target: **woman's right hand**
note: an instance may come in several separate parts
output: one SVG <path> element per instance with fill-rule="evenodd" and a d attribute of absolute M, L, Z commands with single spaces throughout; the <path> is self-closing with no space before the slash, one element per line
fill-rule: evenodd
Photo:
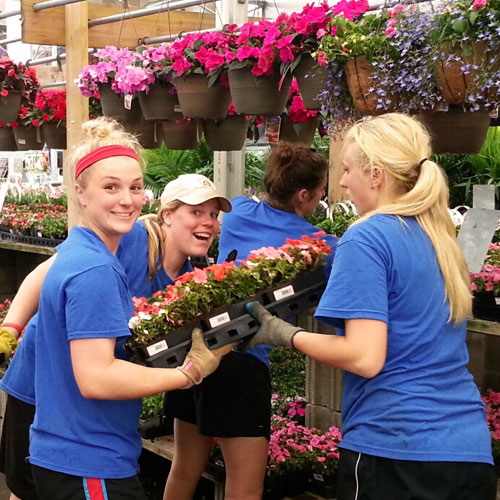
<path fill-rule="evenodd" d="M 210 350 L 206 345 L 203 338 L 203 333 L 201 329 L 195 328 L 192 333 L 192 346 L 185 359 L 184 363 L 178 369 L 188 378 L 189 382 L 185 388 L 189 388 L 193 386 L 201 383 L 204 378 L 214 372 L 217 368 L 223 356 L 231 351 L 238 343 L 232 343 L 215 350 Z"/>

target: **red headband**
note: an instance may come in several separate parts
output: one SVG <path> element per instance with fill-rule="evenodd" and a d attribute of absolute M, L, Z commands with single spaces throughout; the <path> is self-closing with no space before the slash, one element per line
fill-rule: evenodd
<path fill-rule="evenodd" d="M 75 179 L 77 179 L 82 172 L 87 168 L 98 161 L 106 158 L 120 156 L 127 156 L 139 161 L 137 153 L 131 148 L 119 145 L 109 145 L 98 148 L 84 156 L 77 162 L 75 174 Z"/>

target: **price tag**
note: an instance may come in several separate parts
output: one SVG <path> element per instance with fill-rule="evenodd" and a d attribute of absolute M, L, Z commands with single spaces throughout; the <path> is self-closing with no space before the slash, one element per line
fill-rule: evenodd
<path fill-rule="evenodd" d="M 275 300 L 281 300 L 294 294 L 295 292 L 292 284 L 287 286 L 276 290 L 273 293 Z"/>
<path fill-rule="evenodd" d="M 177 105 L 174 105 L 174 112 L 181 113 L 182 111 L 181 107 L 178 103 Z"/>
<path fill-rule="evenodd" d="M 124 105 L 125 109 L 130 110 L 132 106 L 132 102 L 133 96 L 128 94 L 124 96 Z"/>
<path fill-rule="evenodd" d="M 26 144 L 26 140 L 24 139 L 19 139 L 16 141 L 20 144 L 24 145 Z"/>
<path fill-rule="evenodd" d="M 316 481 L 324 482 L 324 478 L 322 474 L 318 473 L 313 473 L 313 476 Z"/>
<path fill-rule="evenodd" d="M 214 328 L 221 325 L 229 322 L 230 321 L 230 317 L 228 313 L 225 312 L 223 313 L 208 319 L 211 327 Z"/>
<path fill-rule="evenodd" d="M 147 351 L 150 357 L 161 352 L 168 349 L 168 346 L 165 340 L 156 343 L 152 345 L 147 347 Z"/>

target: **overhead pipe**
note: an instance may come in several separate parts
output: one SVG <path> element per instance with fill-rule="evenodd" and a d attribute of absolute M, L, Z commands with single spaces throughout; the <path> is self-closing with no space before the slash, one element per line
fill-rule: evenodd
<path fill-rule="evenodd" d="M 37 12 L 46 9 L 54 7 L 62 6 L 83 1 L 84 0 L 47 0 L 47 1 L 36 3 L 32 6 L 33 10 Z"/>
<path fill-rule="evenodd" d="M 21 42 L 22 40 L 22 38 L 18 38 L 14 39 L 8 39 L 2 40 L 0 41 L 0 45 L 6 45 L 14 43 Z"/>
<path fill-rule="evenodd" d="M 20 9 L 16 9 L 18 10 L 7 11 L 0 13 L 0 19 L 2 19 L 18 15 L 21 15 L 21 11 Z"/>
<path fill-rule="evenodd" d="M 198 34 L 212 32 L 218 32 L 222 30 L 222 28 L 210 28 L 210 29 L 188 32 L 183 32 L 176 34 L 162 36 L 156 37 L 145 37 L 139 39 L 139 45 L 143 44 L 146 45 L 159 43 L 173 41 L 181 37 L 194 34 Z"/>
<path fill-rule="evenodd" d="M 33 66 L 47 63 L 59 61 L 65 59 L 66 59 L 66 53 L 61 53 L 56 56 L 52 56 L 38 59 L 31 60 L 30 58 L 26 63 L 26 66 Z M 93 48 L 89 48 L 88 51 L 89 54 L 93 53 L 96 50 Z"/>
<path fill-rule="evenodd" d="M 140 9 L 110 16 L 89 20 L 88 25 L 89 28 L 95 26 L 131 19 L 142 17 L 163 12 L 166 12 L 179 9 L 201 5 L 207 3 L 212 3 L 208 0 L 181 0 L 172 4 L 162 4 L 158 6 L 150 8 Z"/>
<path fill-rule="evenodd" d="M 41 84 L 42 89 L 45 89 L 55 87 L 66 86 L 66 81 L 59 81 L 61 82 L 56 82 L 44 84 Z"/>

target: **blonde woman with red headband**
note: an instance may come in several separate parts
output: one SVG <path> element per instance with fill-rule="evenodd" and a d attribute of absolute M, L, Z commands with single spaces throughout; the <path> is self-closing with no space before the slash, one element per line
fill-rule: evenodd
<path fill-rule="evenodd" d="M 43 500 L 74 499 L 145 499 L 137 475 L 137 460 L 142 448 L 137 428 L 141 405 L 140 397 L 173 389 L 188 388 L 218 367 L 220 354 L 207 350 L 199 331 L 193 332 L 193 346 L 183 366 L 178 369 L 154 369 L 130 363 L 123 345 L 129 336 L 128 321 L 133 312 L 128 279 L 115 254 L 122 236 L 130 231 L 141 210 L 143 201 L 143 182 L 140 158 L 141 149 L 134 137 L 126 133 L 116 122 L 100 119 L 84 124 L 85 141 L 73 152 L 70 161 L 75 164 L 76 192 L 80 206 L 80 224 L 73 227 L 66 241 L 58 247 L 58 253 L 43 282 L 37 317 L 35 341 L 35 378 L 36 414 L 30 433 L 30 454 L 28 459 L 31 464 L 37 497 Z"/>

